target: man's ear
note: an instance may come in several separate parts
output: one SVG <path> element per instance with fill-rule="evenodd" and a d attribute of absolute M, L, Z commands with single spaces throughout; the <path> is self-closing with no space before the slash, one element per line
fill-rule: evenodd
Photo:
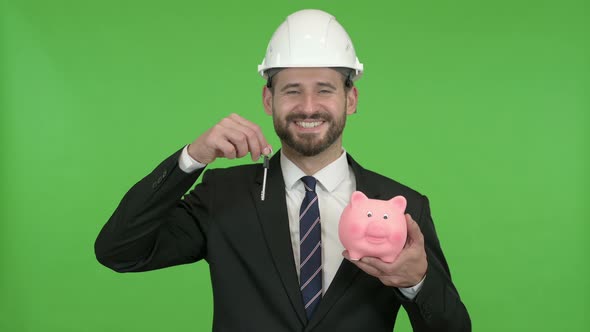
<path fill-rule="evenodd" d="M 262 96 L 262 100 L 264 108 L 266 114 L 271 115 L 272 115 L 272 97 L 273 99 L 272 91 L 266 85 L 263 87 Z"/>
<path fill-rule="evenodd" d="M 357 86 L 353 86 L 348 92 L 346 96 L 347 100 L 347 103 L 346 108 L 347 106 L 346 112 L 348 115 L 356 113 L 357 106 L 358 100 L 358 91 L 356 87 Z"/>

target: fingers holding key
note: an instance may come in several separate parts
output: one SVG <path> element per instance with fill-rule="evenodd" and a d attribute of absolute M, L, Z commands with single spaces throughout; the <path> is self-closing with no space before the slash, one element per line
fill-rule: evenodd
<path fill-rule="evenodd" d="M 248 151 L 250 152 L 252 160 L 255 161 L 259 159 L 261 155 L 266 155 L 270 154 L 270 148 L 266 139 L 262 133 L 261 128 L 256 124 L 247 120 L 239 115 L 234 113 L 228 117 L 232 120 L 237 124 L 236 129 L 240 131 L 245 139 L 247 143 L 248 147 Z"/>
<path fill-rule="evenodd" d="M 208 164 L 212 162 L 217 158 L 226 158 L 231 159 L 243 157 L 249 153 L 251 154 L 252 160 L 256 160 L 263 154 L 270 154 L 271 148 L 263 134 L 259 126 L 251 122 L 236 114 L 232 114 L 222 120 L 200 136 L 192 143 L 189 146 L 188 151 L 190 156 L 201 163 Z"/>

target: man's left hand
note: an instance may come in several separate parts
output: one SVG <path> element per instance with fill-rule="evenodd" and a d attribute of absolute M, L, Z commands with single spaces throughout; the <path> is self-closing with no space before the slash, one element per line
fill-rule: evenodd
<path fill-rule="evenodd" d="M 351 260 L 347 250 L 343 251 L 343 256 L 365 272 L 379 279 L 384 285 L 401 288 L 405 288 L 414 286 L 420 282 L 425 276 L 428 264 L 424 247 L 424 238 L 417 223 L 412 218 L 409 214 L 405 214 L 407 226 L 407 239 L 404 247 L 394 262 L 387 263 L 376 257 L 364 257 L 359 260 Z"/>

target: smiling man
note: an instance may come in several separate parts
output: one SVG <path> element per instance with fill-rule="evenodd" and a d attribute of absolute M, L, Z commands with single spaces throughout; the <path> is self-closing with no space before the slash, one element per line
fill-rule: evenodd
<path fill-rule="evenodd" d="M 209 263 L 214 297 L 213 331 L 392 331 L 398 310 L 402 307 L 408 312 L 414 331 L 471 331 L 470 318 L 451 280 L 450 273 L 435 231 L 426 197 L 399 183 L 363 168 L 342 148 L 342 137 L 347 117 L 356 111 L 358 92 L 353 82 L 361 76 L 363 70 L 347 33 L 332 15 L 318 10 L 302 10 L 289 16 L 272 37 L 259 72 L 267 80 L 262 99 L 265 112 L 271 116 L 283 148 L 271 158 L 267 179 L 259 163 L 223 169 L 204 170 L 218 158 L 240 158 L 250 154 L 253 161 L 271 153 L 271 149 L 259 126 L 236 114 L 230 115 L 164 161 L 150 174 L 130 189 L 97 238 L 95 249 L 98 261 L 118 272 L 144 271 L 205 260 Z M 406 218 L 408 238 L 402 251 L 392 264 L 374 257 L 365 257 L 357 261 L 351 260 L 338 238 L 338 221 L 353 192 L 359 190 L 371 198 L 387 200 L 400 194 L 407 199 Z M 188 195 L 184 195 L 202 173 L 204 178 Z M 272 194 L 261 200 L 260 194 L 264 184 Z"/>
<path fill-rule="evenodd" d="M 291 156 L 291 160 L 306 160 L 314 169 L 305 170 L 307 174 L 312 174 L 338 158 L 342 153 L 342 135 L 345 125 L 347 115 L 355 113 L 358 93 L 356 87 L 347 86 L 348 77 L 343 75 L 339 71 L 329 68 L 285 68 L 274 74 L 271 78 L 272 83 L 267 85 L 263 93 L 263 102 L 266 113 L 273 116 L 274 129 L 281 141 L 283 154 Z M 309 163 L 310 158 L 315 159 L 314 163 Z M 312 157 L 321 157 L 317 159 Z"/>

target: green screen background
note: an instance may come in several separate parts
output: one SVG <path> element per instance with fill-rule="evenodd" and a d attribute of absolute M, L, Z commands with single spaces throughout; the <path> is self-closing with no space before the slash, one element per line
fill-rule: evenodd
<path fill-rule="evenodd" d="M 430 198 L 435 222 L 456 285 L 470 313 L 475 331 L 587 331 L 590 322 L 589 216 L 590 11 L 588 1 L 335 1 L 238 1 L 208 2 L 186 1 L 3 1 L 0 8 L 0 331 L 210 331 L 212 318 L 211 289 L 206 262 L 137 274 L 117 274 L 99 265 L 93 254 L 94 239 L 128 188 L 153 169 L 159 162 L 233 111 L 261 125 L 274 147 L 279 147 L 269 118 L 261 108 L 262 79 L 255 73 L 272 33 L 290 12 L 304 8 L 319 8 L 333 13 L 349 32 L 366 73 L 358 83 L 360 98 L 358 114 L 349 117 L 343 145 L 363 165 L 415 188 Z M 401 312 L 396 331 L 411 331 L 405 312 Z M 251 162 L 247 159 L 216 162 L 211 168 Z"/>

